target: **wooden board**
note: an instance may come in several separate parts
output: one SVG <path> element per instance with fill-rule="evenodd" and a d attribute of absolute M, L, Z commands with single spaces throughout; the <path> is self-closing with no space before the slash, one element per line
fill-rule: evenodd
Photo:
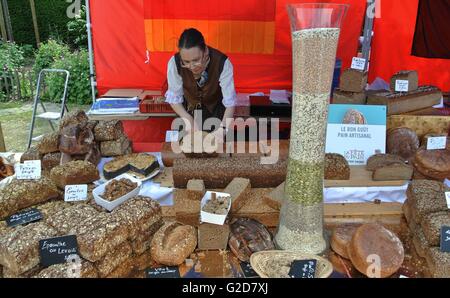
<path fill-rule="evenodd" d="M 0 152 L 6 152 L 6 148 L 4 138 L 2 129 L 1 124 L 0 122 Z"/>
<path fill-rule="evenodd" d="M 365 169 L 365 166 L 350 166 L 350 180 L 325 180 L 324 185 L 326 188 L 335 187 L 372 187 L 395 186 L 402 186 L 408 182 L 403 180 L 389 181 L 372 181 L 372 172 Z"/>
<path fill-rule="evenodd" d="M 371 177 L 372 177 L 372 172 L 365 170 L 365 166 L 351 166 L 350 175 L 350 180 L 325 180 L 324 185 L 326 188 L 333 187 L 369 187 L 396 186 L 402 186 L 408 182 L 402 180 L 398 181 L 373 181 Z M 156 177 L 152 180 L 157 183 L 161 183 L 161 186 L 166 187 L 174 187 L 173 178 L 173 173 L 171 167 L 167 167 Z"/>

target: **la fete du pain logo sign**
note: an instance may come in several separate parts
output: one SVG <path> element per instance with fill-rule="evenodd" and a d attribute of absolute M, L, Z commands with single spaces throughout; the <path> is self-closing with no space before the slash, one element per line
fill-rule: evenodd
<path fill-rule="evenodd" d="M 386 106 L 349 105 L 333 104 L 329 106 L 329 110 L 326 143 L 326 153 L 337 153 L 342 155 L 346 158 L 350 165 L 365 165 L 369 157 L 377 153 L 385 153 L 386 141 Z"/>

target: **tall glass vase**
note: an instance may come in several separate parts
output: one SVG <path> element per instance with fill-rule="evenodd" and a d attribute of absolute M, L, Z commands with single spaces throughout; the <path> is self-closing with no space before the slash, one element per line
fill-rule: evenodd
<path fill-rule="evenodd" d="M 275 239 L 278 248 L 316 254 L 323 252 L 326 248 L 326 243 L 323 232 L 323 188 L 326 128 L 329 100 L 341 23 L 345 16 L 348 6 L 340 4 L 313 4 L 296 4 L 288 5 L 288 13 L 290 20 L 292 32 L 293 72 L 293 104 L 288 169 L 285 188 L 285 197 L 280 213 L 280 220 L 278 229 Z"/>

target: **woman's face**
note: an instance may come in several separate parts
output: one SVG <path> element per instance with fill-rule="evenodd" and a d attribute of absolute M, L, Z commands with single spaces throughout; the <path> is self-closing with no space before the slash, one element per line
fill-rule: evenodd
<path fill-rule="evenodd" d="M 204 69 L 204 63 L 205 53 L 198 47 L 192 47 L 194 48 L 186 49 L 181 49 L 180 52 L 181 62 L 182 66 L 190 69 L 194 75 L 198 75 L 202 73 Z"/>

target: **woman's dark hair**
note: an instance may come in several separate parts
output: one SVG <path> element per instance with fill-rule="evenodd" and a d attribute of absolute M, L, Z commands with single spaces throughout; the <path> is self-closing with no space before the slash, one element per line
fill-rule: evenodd
<path fill-rule="evenodd" d="M 181 49 L 189 49 L 195 47 L 199 47 L 203 52 L 206 48 L 206 46 L 204 38 L 201 32 L 194 28 L 190 28 L 185 30 L 184 30 L 180 37 L 178 44 L 178 48 Z"/>

